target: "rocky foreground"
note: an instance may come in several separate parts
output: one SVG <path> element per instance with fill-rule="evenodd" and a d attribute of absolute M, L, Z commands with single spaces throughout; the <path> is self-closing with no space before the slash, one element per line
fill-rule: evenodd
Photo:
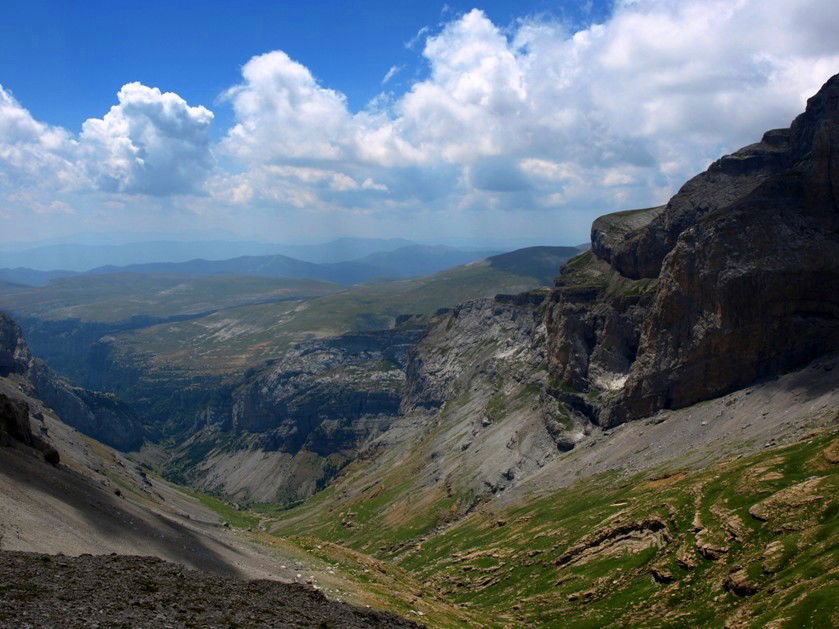
<path fill-rule="evenodd" d="M 300 584 L 288 584 L 269 580 L 247 581 L 194 571 L 156 558 L 118 555 L 73 557 L 6 551 L 0 553 L 0 627 L 233 627 L 240 626 L 281 627 L 416 627 L 420 626 L 394 615 L 330 601 L 320 592 Z"/>

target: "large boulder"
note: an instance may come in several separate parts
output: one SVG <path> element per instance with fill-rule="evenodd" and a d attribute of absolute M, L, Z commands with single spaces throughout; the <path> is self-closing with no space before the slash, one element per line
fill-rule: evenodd
<path fill-rule="evenodd" d="M 29 418 L 29 408 L 26 402 L 12 399 L 0 393 L 0 446 L 7 446 L 16 441 L 30 446 L 34 445 Z"/>

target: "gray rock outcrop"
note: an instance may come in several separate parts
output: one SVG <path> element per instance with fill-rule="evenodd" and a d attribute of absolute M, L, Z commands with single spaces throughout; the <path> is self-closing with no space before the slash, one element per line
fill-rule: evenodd
<path fill-rule="evenodd" d="M 0 376 L 5 376 L 11 373 L 24 373 L 27 369 L 32 357 L 23 337 L 22 331 L 15 321 L 5 313 L 0 310 Z"/>
<path fill-rule="evenodd" d="M 424 328 L 410 328 L 344 335 L 336 338 L 304 342 L 289 351 L 276 361 L 262 374 L 254 378 L 234 393 L 232 409 L 232 428 L 234 432 L 263 433 L 265 449 L 280 449 L 293 453 L 303 449 L 324 454 L 354 447 L 377 422 L 358 422 L 363 418 L 383 418 L 379 430 L 387 427 L 387 419 L 398 414 L 405 377 L 404 371 L 409 347 L 423 335 Z"/>

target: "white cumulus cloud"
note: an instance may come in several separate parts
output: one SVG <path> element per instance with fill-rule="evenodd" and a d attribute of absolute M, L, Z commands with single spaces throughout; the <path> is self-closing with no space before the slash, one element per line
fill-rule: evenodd
<path fill-rule="evenodd" d="M 356 186 L 311 184 L 307 189 L 323 207 L 378 205 L 385 189 L 393 207 L 411 208 L 432 202 L 439 208 L 590 208 L 590 214 L 632 204 L 659 202 L 717 155 L 758 139 L 764 129 L 788 124 L 810 95 L 839 67 L 839 6 L 828 0 L 768 0 L 708 1 L 642 0 L 618 3 L 610 20 L 573 33 L 546 19 L 521 19 L 512 29 L 502 30 L 477 9 L 453 19 L 435 34 L 421 32 L 429 74 L 395 100 L 377 100 L 362 112 L 351 112 L 343 95 L 318 83 L 309 70 L 280 51 L 252 58 L 243 68 L 243 82 L 229 91 L 238 121 L 225 138 L 225 149 L 251 167 L 263 196 L 273 183 L 261 170 L 263 164 L 304 165 L 343 174 L 356 184 L 369 179 L 381 185 L 360 187 L 372 193 L 365 199 Z M 286 179 L 275 179 L 276 186 L 290 186 Z M 353 192 L 343 202 L 338 192 Z"/>
<path fill-rule="evenodd" d="M 85 121 L 78 137 L 64 129 L 39 122 L 0 85 L 0 191 L 14 201 L 20 202 L 37 191 L 54 194 L 88 191 L 162 196 L 199 191 L 213 164 L 209 131 L 214 116 L 206 107 L 190 107 L 180 96 L 136 83 L 130 83 L 123 86 L 117 95 L 118 101 L 101 119 L 92 118 Z M 62 208 L 60 200 L 55 203 L 32 204 L 33 211 L 43 213 L 42 208 Z"/>
<path fill-rule="evenodd" d="M 202 106 L 189 106 L 184 99 L 174 93 L 161 91 L 135 82 L 124 85 L 117 94 L 118 102 L 100 119 L 89 119 L 84 122 L 79 140 L 90 172 L 98 187 L 104 191 L 160 195 L 195 192 L 203 182 L 212 166 L 209 132 L 214 113 Z"/>
<path fill-rule="evenodd" d="M 74 162 L 78 144 L 67 131 L 60 127 L 51 126 L 38 121 L 0 84 L 0 188 L 15 192 L 51 181 L 57 188 L 67 188 L 82 175 Z"/>
<path fill-rule="evenodd" d="M 229 90 L 227 96 L 232 103 L 238 122 L 228 133 L 225 146 L 236 156 L 246 161 L 331 160 L 336 161 L 347 157 L 345 149 L 351 129 L 351 117 L 342 94 L 320 86 L 307 68 L 291 59 L 284 52 L 276 51 L 252 58 L 242 69 L 244 83 Z"/>

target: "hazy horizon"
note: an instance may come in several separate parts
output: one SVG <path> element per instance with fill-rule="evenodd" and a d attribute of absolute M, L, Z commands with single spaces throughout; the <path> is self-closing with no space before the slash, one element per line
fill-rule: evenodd
<path fill-rule="evenodd" d="M 465 248 L 499 247 L 509 250 L 534 246 L 575 246 L 587 243 L 589 239 L 585 237 L 580 240 L 564 239 L 558 242 L 550 241 L 545 237 L 521 238 L 495 238 L 479 239 L 467 236 L 442 236 L 436 239 L 411 238 L 407 236 L 346 235 L 346 234 L 315 236 L 284 241 L 270 238 L 259 238 L 256 234 L 251 237 L 238 237 L 234 234 L 222 232 L 198 232 L 194 233 L 172 232 L 142 232 L 138 233 L 120 232 L 80 232 L 57 237 L 32 240 L 4 241 L 0 242 L 0 250 L 10 251 L 57 245 L 71 245 L 110 246 L 117 247 L 125 245 L 149 243 L 253 243 L 265 245 L 298 246 L 322 245 L 340 241 L 403 241 L 407 244 L 430 246 L 447 246 Z"/>

